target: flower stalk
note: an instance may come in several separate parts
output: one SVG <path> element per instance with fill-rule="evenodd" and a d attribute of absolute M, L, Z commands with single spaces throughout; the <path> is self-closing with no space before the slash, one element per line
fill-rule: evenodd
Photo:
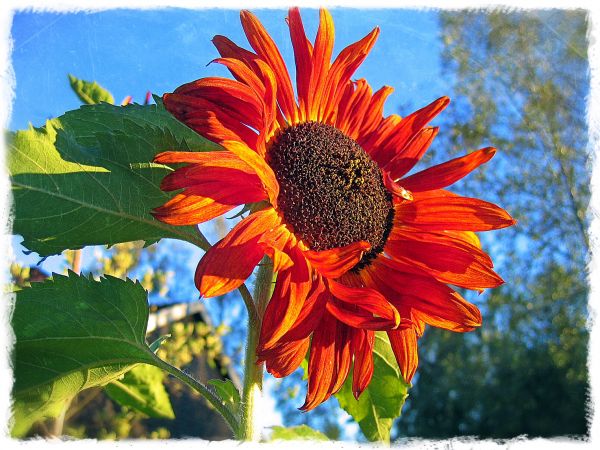
<path fill-rule="evenodd" d="M 256 420 L 257 404 L 260 400 L 262 394 L 263 372 L 263 363 L 256 364 L 256 350 L 259 340 L 262 317 L 262 313 L 272 293 L 273 267 L 269 258 L 265 256 L 261 262 L 256 278 L 254 297 L 254 302 L 259 312 L 258 316 L 249 312 L 248 329 L 248 335 L 245 358 L 244 383 L 241 404 L 241 418 L 239 438 L 246 441 L 259 441 L 261 433 Z"/>

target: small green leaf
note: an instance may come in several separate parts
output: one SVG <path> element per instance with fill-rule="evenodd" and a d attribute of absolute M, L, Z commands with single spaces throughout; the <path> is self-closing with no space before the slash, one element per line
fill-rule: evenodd
<path fill-rule="evenodd" d="M 273 426 L 270 441 L 283 440 L 308 440 L 329 441 L 328 437 L 322 433 L 305 425 L 301 425 L 287 428 L 280 426 Z"/>
<path fill-rule="evenodd" d="M 168 334 L 159 337 L 153 342 L 149 345 L 150 350 L 154 353 L 156 353 L 159 348 L 164 341 L 171 337 L 171 336 L 172 335 Z"/>
<path fill-rule="evenodd" d="M 207 382 L 207 384 L 211 385 L 214 389 L 219 397 L 223 401 L 227 408 L 231 411 L 234 416 L 238 416 L 240 405 L 240 394 L 238 390 L 230 379 L 225 380 L 213 379 Z"/>
<path fill-rule="evenodd" d="M 173 170 L 167 166 L 150 163 L 157 153 L 168 150 L 193 151 L 206 151 L 218 148 L 172 117 L 161 104 L 144 106 L 132 105 L 121 107 L 104 104 L 84 106 L 47 122 L 45 127 L 9 133 L 7 163 L 12 185 L 14 215 L 13 232 L 24 237 L 23 246 L 44 256 L 61 253 L 64 249 L 75 249 L 90 245 L 111 245 L 122 242 L 141 240 L 152 243 L 166 237 L 186 240 L 202 247 L 207 245 L 199 240 L 195 226 L 171 226 L 153 218 L 150 211 L 173 197 L 160 189 L 161 180 Z"/>
<path fill-rule="evenodd" d="M 110 93 L 96 82 L 91 82 L 79 79 L 70 74 L 69 75 L 69 81 L 72 89 L 81 101 L 87 104 L 97 104 L 103 102 L 114 104 L 114 98 Z"/>
<path fill-rule="evenodd" d="M 95 281 L 70 272 L 68 277 L 54 274 L 53 278 L 16 292 L 16 299 L 14 313 L 11 321 L 16 340 L 12 356 L 15 380 L 13 387 L 13 404 L 14 420 L 12 434 L 17 437 L 24 435 L 34 422 L 46 417 L 55 417 L 61 410 L 64 404 L 82 390 L 96 386 L 102 386 L 117 379 L 138 363 L 154 363 L 155 357 L 146 344 L 145 335 L 148 317 L 147 295 L 139 283 L 110 277 Z"/>
<path fill-rule="evenodd" d="M 122 379 L 116 380 L 112 382 L 105 387 L 105 391 L 110 397 L 121 405 L 130 407 L 150 417 L 157 418 L 174 419 L 175 417 L 169 398 L 169 396 L 163 384 L 165 376 L 164 372 L 159 368 L 145 364 L 141 364 L 133 368 L 124 375 Z"/>
<path fill-rule="evenodd" d="M 345 382 L 341 390 L 335 395 L 340 405 L 358 424 L 365 437 L 370 441 L 381 441 L 389 443 L 390 439 L 390 432 L 394 419 L 400 416 L 401 410 L 408 395 L 408 390 L 410 386 L 406 383 L 401 375 L 387 336 L 384 332 L 376 332 L 374 350 L 374 370 L 373 377 L 368 387 L 361 395 L 358 401 L 354 398 L 352 391 L 352 381 L 351 377 Z"/>

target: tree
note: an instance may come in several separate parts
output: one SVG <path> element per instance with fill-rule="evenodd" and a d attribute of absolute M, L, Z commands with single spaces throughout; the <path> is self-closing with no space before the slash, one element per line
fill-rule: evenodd
<path fill-rule="evenodd" d="M 551 11 L 523 12 L 443 12 L 440 17 L 444 75 L 454 81 L 454 104 L 443 126 L 452 128 L 444 147 L 453 154 L 492 144 L 499 149 L 492 168 L 484 168 L 458 185 L 463 194 L 486 192 L 486 199 L 499 203 L 520 221 L 518 225 L 484 240 L 507 284 L 479 299 L 485 322 L 481 330 L 464 337 L 428 329 L 422 340 L 420 370 L 403 416 L 397 425 L 398 436 L 447 437 L 458 435 L 504 438 L 525 434 L 533 436 L 580 435 L 587 433 L 587 300 L 588 222 L 587 211 L 590 177 L 585 106 L 589 80 L 586 46 L 587 18 L 583 11 Z M 439 150 L 431 155 L 434 160 L 440 156 Z"/>

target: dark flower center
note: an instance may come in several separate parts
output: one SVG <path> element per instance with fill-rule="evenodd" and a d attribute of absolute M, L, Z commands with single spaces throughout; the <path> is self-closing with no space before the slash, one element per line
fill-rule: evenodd
<path fill-rule="evenodd" d="M 391 229 L 394 213 L 391 194 L 385 188 L 379 167 L 356 142 L 334 127 L 316 122 L 308 122 L 286 128 L 275 140 L 268 153 L 268 161 L 273 170 L 280 185 L 278 204 L 286 221 L 311 249 L 319 251 L 345 246 L 360 240 L 369 242 L 372 248 L 352 270 L 359 271 L 382 251 Z"/>

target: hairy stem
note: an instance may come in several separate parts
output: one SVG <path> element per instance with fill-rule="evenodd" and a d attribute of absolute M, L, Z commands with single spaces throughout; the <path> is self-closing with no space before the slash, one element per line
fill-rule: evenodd
<path fill-rule="evenodd" d="M 194 390 L 201 394 L 221 415 L 225 420 L 233 432 L 234 436 L 238 437 L 240 427 L 237 419 L 218 396 L 209 388 L 178 368 L 171 365 L 154 355 L 154 364 L 165 371 L 174 376 Z"/>
<path fill-rule="evenodd" d="M 262 315 L 255 314 L 253 318 L 249 313 L 248 328 L 248 336 L 245 359 L 244 384 L 242 396 L 241 409 L 240 439 L 248 441 L 258 441 L 260 438 L 260 430 L 257 430 L 256 415 L 256 405 L 262 393 L 263 369 L 263 363 L 256 364 L 256 350 L 258 343 L 260 332 Z M 273 277 L 272 265 L 269 259 L 265 256 L 259 267 L 256 279 L 254 300 L 260 312 L 268 301 L 271 294 L 271 285 Z"/>

